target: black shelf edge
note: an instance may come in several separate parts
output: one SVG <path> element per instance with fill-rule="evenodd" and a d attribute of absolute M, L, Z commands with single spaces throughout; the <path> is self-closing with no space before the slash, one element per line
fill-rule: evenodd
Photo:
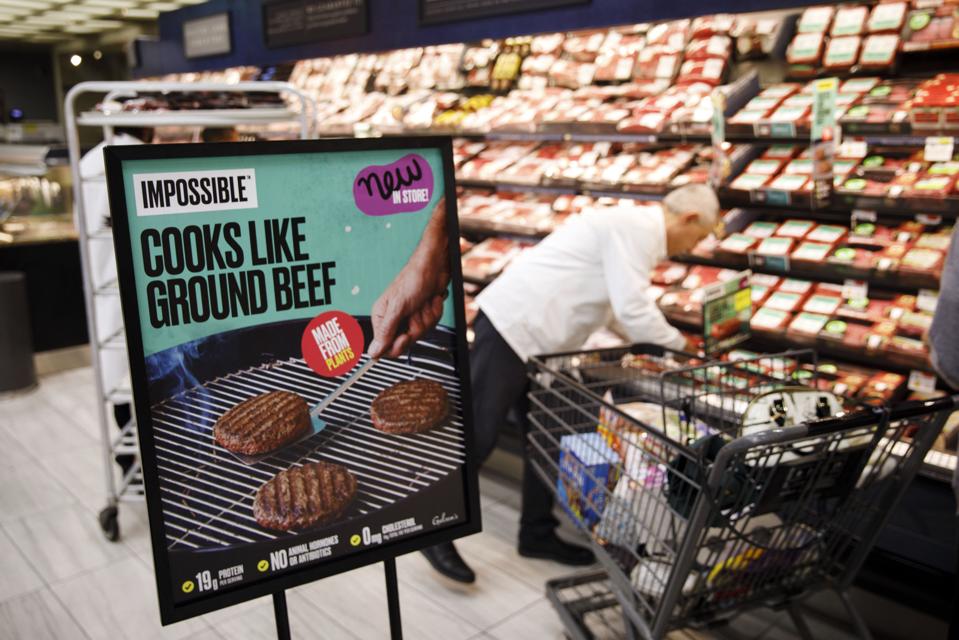
<path fill-rule="evenodd" d="M 828 263 L 814 263 L 792 260 L 788 271 L 749 264 L 748 256 L 712 257 L 686 255 L 672 258 L 674 261 L 685 264 L 734 269 L 750 269 L 756 272 L 777 276 L 829 283 L 842 284 L 849 279 L 869 282 L 870 289 L 875 288 L 893 293 L 914 294 L 921 289 L 939 290 L 939 279 L 929 276 L 912 276 L 891 271 L 885 272 L 873 270 L 868 271 L 842 264 Z"/>
<path fill-rule="evenodd" d="M 928 360 L 887 352 L 867 352 L 863 349 L 850 347 L 817 337 L 799 338 L 787 335 L 785 331 L 775 332 L 753 331 L 752 336 L 740 347 L 760 352 L 773 353 L 796 349 L 811 348 L 820 356 L 829 359 L 877 370 L 887 371 L 907 375 L 913 370 L 936 374 Z M 662 310 L 669 322 L 680 329 L 700 334 L 702 330 L 701 323 L 691 322 L 689 318 L 672 314 L 668 310 Z"/>

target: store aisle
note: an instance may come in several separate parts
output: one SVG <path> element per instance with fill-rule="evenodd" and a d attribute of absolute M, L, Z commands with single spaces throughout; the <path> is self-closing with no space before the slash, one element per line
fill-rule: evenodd
<path fill-rule="evenodd" d="M 122 542 L 113 545 L 103 539 L 94 517 L 103 503 L 102 476 L 93 407 L 93 380 L 89 368 L 46 376 L 37 391 L 0 401 L 0 587 L 0 640 L 102 638 L 217 640 L 269 639 L 274 637 L 271 602 L 264 598 L 163 629 L 159 625 L 144 504 L 124 504 L 121 508 Z M 521 559 L 515 552 L 514 542 L 518 524 L 518 495 L 510 485 L 488 474 L 482 478 L 484 532 L 459 542 L 461 550 L 480 576 L 475 586 L 456 585 L 437 576 L 418 553 L 398 559 L 404 629 L 410 640 L 563 638 L 562 626 L 544 595 L 544 581 L 571 573 L 567 568 L 551 563 Z M 294 637 L 350 640 L 388 637 L 383 572 L 377 565 L 294 589 L 288 596 Z M 736 628 L 751 638 L 781 639 L 794 637 L 785 614 L 740 619 Z M 846 633 L 813 621 L 819 637 L 846 638 Z M 675 633 L 672 639 L 706 638 L 702 634 Z"/>

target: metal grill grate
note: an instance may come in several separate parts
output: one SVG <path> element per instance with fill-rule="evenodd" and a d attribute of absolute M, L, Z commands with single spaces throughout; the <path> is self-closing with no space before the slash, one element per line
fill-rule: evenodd
<path fill-rule="evenodd" d="M 403 499 L 458 471 L 465 460 L 465 443 L 458 378 L 451 363 L 414 355 L 403 361 L 379 361 L 319 416 L 328 426 L 320 433 L 283 449 L 253 465 L 245 465 L 213 442 L 212 429 L 217 418 L 232 406 L 248 398 L 273 390 L 293 391 L 304 397 L 313 407 L 338 387 L 342 380 L 320 378 L 300 359 L 289 359 L 255 367 L 207 382 L 152 407 L 152 415 L 166 533 L 169 549 L 193 549 L 228 546 L 274 539 L 285 534 L 265 530 L 254 521 L 252 504 L 258 488 L 280 471 L 302 463 L 324 461 L 345 465 L 358 479 L 358 495 L 344 519 L 370 513 Z M 390 385 L 417 377 L 439 381 L 449 393 L 451 418 L 445 426 L 417 435 L 389 435 L 373 428 L 368 411 L 375 396 Z"/>

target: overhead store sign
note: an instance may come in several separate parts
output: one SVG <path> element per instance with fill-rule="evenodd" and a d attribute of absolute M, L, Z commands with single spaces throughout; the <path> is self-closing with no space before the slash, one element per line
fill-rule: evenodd
<path fill-rule="evenodd" d="M 225 55 L 231 53 L 232 49 L 229 13 L 225 12 L 217 14 L 183 22 L 183 40 L 184 54 L 187 59 L 217 55 Z"/>
<path fill-rule="evenodd" d="M 538 10 L 557 8 L 575 5 L 589 4 L 591 0 L 420 0 L 420 23 L 425 25 L 451 22 Z"/>
<path fill-rule="evenodd" d="M 268 47 L 283 47 L 358 36 L 368 33 L 369 27 L 367 0 L 288 0 L 264 4 L 263 11 L 264 39 Z"/>
<path fill-rule="evenodd" d="M 448 138 L 107 147 L 105 156 L 116 252 L 162 621 L 167 624 L 449 540 L 479 531 L 479 504 L 468 385 L 468 366 L 451 146 Z M 372 344 L 383 344 L 398 357 L 371 358 Z M 408 315 L 383 315 L 400 304 L 411 306 Z"/>

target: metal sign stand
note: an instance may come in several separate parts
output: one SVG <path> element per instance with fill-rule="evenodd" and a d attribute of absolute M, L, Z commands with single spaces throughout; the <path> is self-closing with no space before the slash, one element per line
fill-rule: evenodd
<path fill-rule="evenodd" d="M 395 559 L 391 558 L 384 561 L 384 568 L 391 640 L 402 640 L 403 636 L 398 591 L 398 584 Z M 277 631 L 277 640 L 291 640 L 291 633 L 285 591 L 284 589 L 273 594 L 274 611 Z"/>

